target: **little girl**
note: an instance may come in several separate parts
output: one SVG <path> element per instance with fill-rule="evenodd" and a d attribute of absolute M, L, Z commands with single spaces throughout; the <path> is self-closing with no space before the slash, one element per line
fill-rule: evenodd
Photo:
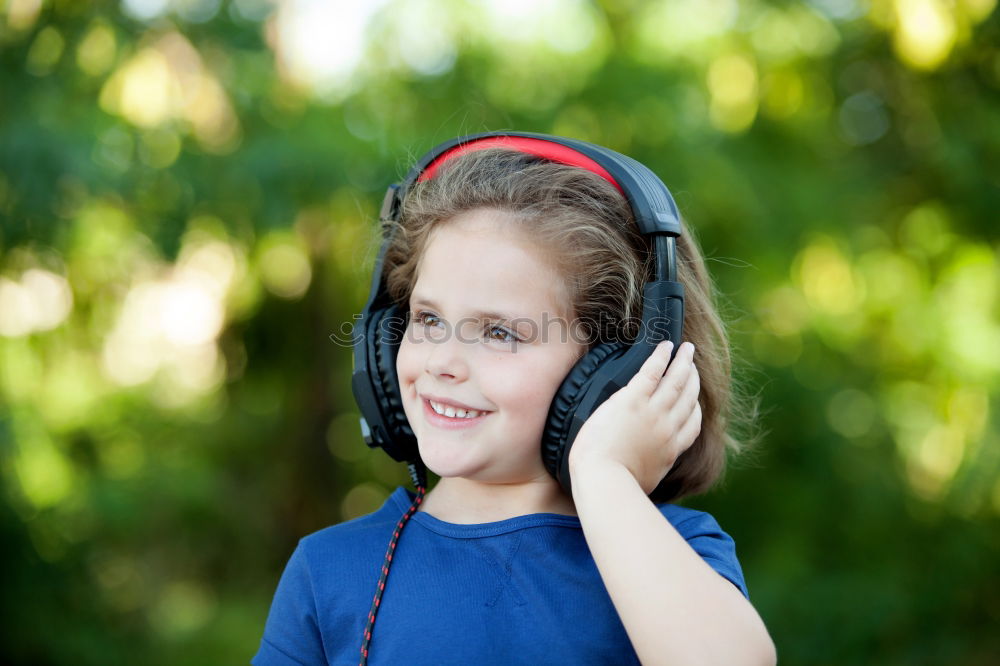
<path fill-rule="evenodd" d="M 292 555 L 278 585 L 255 664 L 774 664 L 775 648 L 748 595 L 733 541 L 709 514 L 668 503 L 709 489 L 723 471 L 726 451 L 740 448 L 728 434 L 730 388 L 728 343 L 712 300 L 712 285 L 696 243 L 681 226 L 668 191 L 642 165 L 595 145 L 540 135 L 497 133 L 459 139 L 432 151 L 388 197 L 383 210 L 385 244 L 375 269 L 373 292 L 356 346 L 355 386 L 368 442 L 411 464 L 417 493 L 398 487 L 377 512 L 304 537 Z M 440 479 L 425 495 L 424 465 Z M 687 314 L 680 339 L 681 297 Z"/>

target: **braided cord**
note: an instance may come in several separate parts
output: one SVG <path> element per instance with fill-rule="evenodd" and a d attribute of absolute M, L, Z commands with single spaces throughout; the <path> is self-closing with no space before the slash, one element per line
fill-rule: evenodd
<path fill-rule="evenodd" d="M 425 471 L 421 462 L 408 465 L 417 493 L 410 507 L 400 519 L 395 527 L 382 565 L 377 587 L 364 632 L 364 637 L 361 649 L 360 666 L 366 666 L 374 624 L 392 561 L 394 551 L 403 528 L 422 502 L 426 491 L 426 484 Z"/>

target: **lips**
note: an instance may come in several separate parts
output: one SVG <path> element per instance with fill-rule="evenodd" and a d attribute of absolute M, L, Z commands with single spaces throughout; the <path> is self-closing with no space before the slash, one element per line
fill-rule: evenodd
<path fill-rule="evenodd" d="M 450 417 L 437 413 L 430 404 L 430 400 L 426 398 L 421 398 L 425 419 L 430 424 L 441 429 L 456 430 L 476 427 L 484 421 L 492 412 L 480 412 L 478 416 L 472 418 L 464 417 Z"/>
<path fill-rule="evenodd" d="M 426 401 L 426 399 L 442 405 L 450 406 L 456 409 L 463 409 L 467 411 L 472 410 L 480 412 L 490 411 L 450 399 L 429 394 L 421 394 L 421 398 Z"/>

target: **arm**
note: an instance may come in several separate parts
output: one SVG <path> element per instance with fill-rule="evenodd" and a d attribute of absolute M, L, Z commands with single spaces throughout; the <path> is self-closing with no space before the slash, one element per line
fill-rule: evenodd
<path fill-rule="evenodd" d="M 686 542 L 646 496 L 632 475 L 624 467 L 582 464 L 573 468 L 574 498 L 586 539 L 604 582 L 636 652 L 643 664 L 776 664 L 775 648 L 761 619 L 751 604 L 735 586 L 712 569 Z"/>
<path fill-rule="evenodd" d="M 610 596 L 640 660 L 645 664 L 776 664 L 776 650 L 758 613 L 739 590 L 709 566 L 646 497 L 700 431 L 700 410 L 697 406 L 698 384 L 691 345 L 683 346 L 665 376 L 670 350 L 669 343 L 660 347 L 629 384 L 609 399 L 585 424 L 571 450 L 570 463 L 574 500 L 587 542 Z"/>

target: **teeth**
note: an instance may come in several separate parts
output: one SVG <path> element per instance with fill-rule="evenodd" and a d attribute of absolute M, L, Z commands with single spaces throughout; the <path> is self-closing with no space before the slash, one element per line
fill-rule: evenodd
<path fill-rule="evenodd" d="M 444 405 L 433 401 L 428 401 L 436 413 L 444 415 L 451 418 L 474 418 L 480 415 L 481 412 L 474 410 L 467 410 Z"/>

